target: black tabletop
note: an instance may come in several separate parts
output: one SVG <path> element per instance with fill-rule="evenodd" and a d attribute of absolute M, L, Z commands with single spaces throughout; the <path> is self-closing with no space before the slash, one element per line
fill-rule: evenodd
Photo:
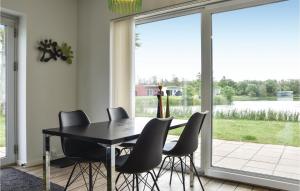
<path fill-rule="evenodd" d="M 93 142 L 95 142 L 112 145 L 112 144 L 116 144 L 135 139 L 138 137 L 145 125 L 151 118 L 137 118 L 133 119 L 126 119 L 118 121 L 108 121 L 102 122 L 92 123 L 86 126 L 76 126 L 76 128 L 73 126 L 67 127 L 62 130 L 59 128 L 44 129 L 42 134 L 47 134 L 49 135 L 66 137 L 83 140 Z M 179 120 L 173 120 L 170 129 L 178 128 L 185 125 L 185 121 Z"/>

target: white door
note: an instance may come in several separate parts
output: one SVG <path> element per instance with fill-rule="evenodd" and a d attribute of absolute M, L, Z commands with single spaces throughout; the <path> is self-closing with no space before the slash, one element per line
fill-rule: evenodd
<path fill-rule="evenodd" d="M 7 18 L 1 15 L 0 32 L 0 150 L 1 166 L 13 163 L 15 163 L 16 156 L 15 135 L 15 70 L 16 72 L 15 58 L 16 28 L 16 24 L 15 20 Z"/>

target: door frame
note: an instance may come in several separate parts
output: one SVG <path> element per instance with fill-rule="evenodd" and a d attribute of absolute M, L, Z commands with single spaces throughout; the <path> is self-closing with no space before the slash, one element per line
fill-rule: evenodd
<path fill-rule="evenodd" d="M 17 142 L 17 128 L 16 120 L 17 118 L 16 113 L 17 109 L 16 98 L 17 86 L 16 82 L 17 74 L 16 75 L 17 69 L 17 30 L 18 22 L 17 18 L 6 14 L 1 13 L 1 24 L 5 26 L 5 37 L 6 35 L 5 42 L 5 48 L 6 76 L 6 106 L 5 110 L 6 114 L 6 121 L 5 119 L 6 127 L 6 156 L 1 159 L 1 166 L 12 164 L 16 162 L 17 156 L 17 149 L 18 151 Z"/>

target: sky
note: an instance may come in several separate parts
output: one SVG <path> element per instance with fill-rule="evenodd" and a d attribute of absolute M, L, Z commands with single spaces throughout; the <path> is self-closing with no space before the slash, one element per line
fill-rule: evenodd
<path fill-rule="evenodd" d="M 238 81 L 244 80 L 289 79 L 300 79 L 300 29 L 299 0 L 290 0 L 287 1 L 249 8 L 214 14 L 212 18 L 213 60 L 213 76 L 215 80 L 220 80 L 223 76 Z M 181 17 L 138 25 L 136 27 L 136 32 L 140 37 L 141 47 L 137 47 L 135 53 L 135 58 L 136 82 L 139 79 L 148 79 L 155 75 L 159 79 L 163 78 L 168 79 L 172 79 L 175 75 L 181 79 L 186 79 L 190 80 L 196 78 L 197 73 L 201 72 L 201 17 L 200 13 Z"/>

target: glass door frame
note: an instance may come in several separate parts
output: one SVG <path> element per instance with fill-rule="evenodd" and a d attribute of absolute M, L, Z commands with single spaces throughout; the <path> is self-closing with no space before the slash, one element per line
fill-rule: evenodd
<path fill-rule="evenodd" d="M 16 63 L 17 57 L 17 19 L 8 15 L 1 13 L 1 24 L 5 26 L 5 59 L 6 85 L 5 89 L 6 97 L 6 112 L 5 126 L 6 130 L 5 132 L 6 140 L 6 156 L 3 158 L 1 158 L 1 166 L 11 164 L 16 162 L 17 147 L 16 144 L 16 106 L 17 108 L 16 101 L 16 77 L 17 67 Z"/>
<path fill-rule="evenodd" d="M 202 96 L 203 104 L 202 106 L 203 110 L 207 110 L 211 111 L 206 120 L 204 126 L 205 127 L 202 131 L 202 143 L 201 147 L 202 153 L 201 167 L 204 168 L 205 175 L 212 177 L 247 183 L 269 187 L 273 187 L 278 189 L 297 190 L 299 187 L 299 181 L 281 177 L 237 170 L 216 167 L 212 166 L 213 133 L 212 131 L 213 125 L 212 121 L 213 101 L 213 72 L 212 31 L 212 15 L 218 13 L 232 11 L 240 9 L 247 8 L 284 1 L 285 0 L 245 0 L 243 1 L 237 0 L 230 1 L 206 6 L 202 14 L 202 77 Z"/>

